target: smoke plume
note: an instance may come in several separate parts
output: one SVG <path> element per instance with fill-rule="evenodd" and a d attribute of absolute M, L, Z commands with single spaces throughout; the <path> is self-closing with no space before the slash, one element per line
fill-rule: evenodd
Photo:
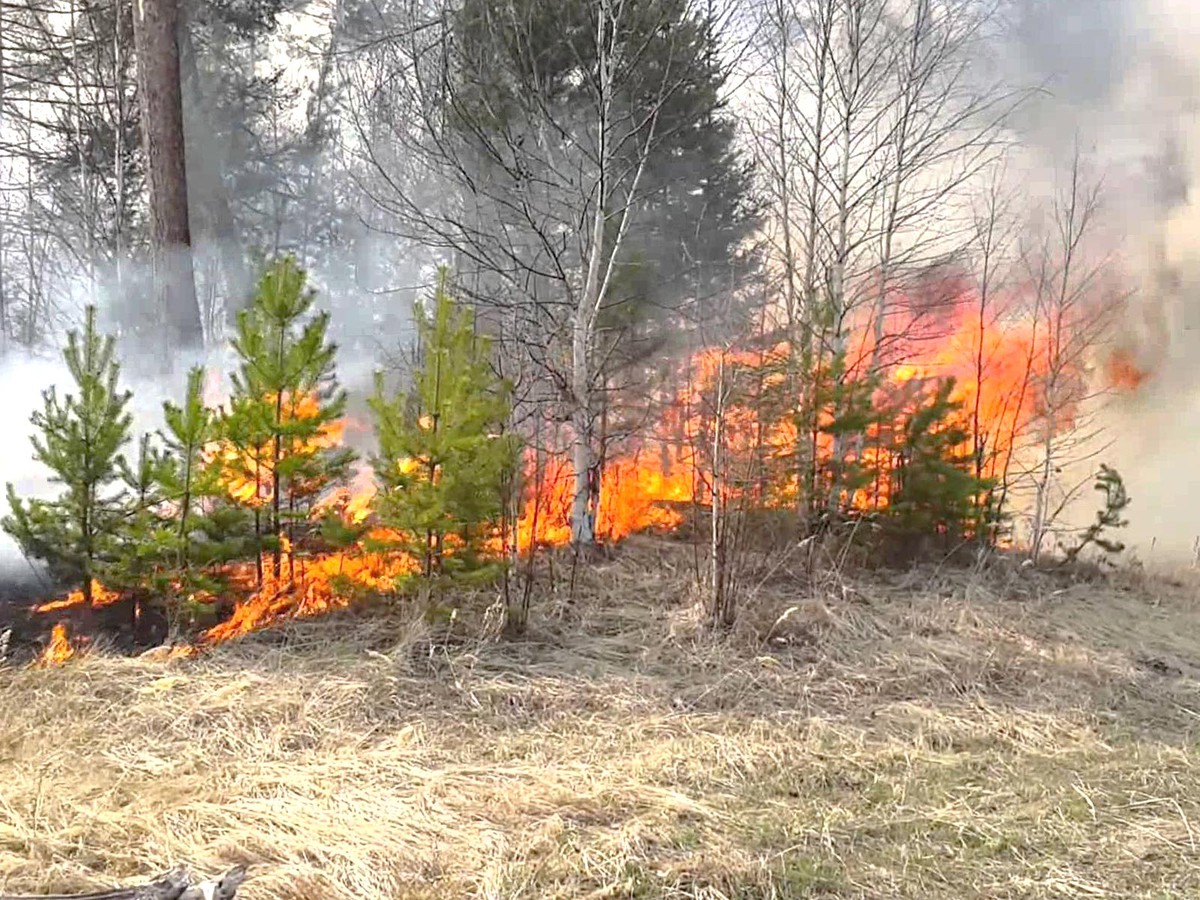
<path fill-rule="evenodd" d="M 1102 177 L 1112 265 L 1121 267 L 1129 300 L 1121 326 L 1114 337 L 1150 377 L 1137 389 L 1107 399 L 1098 420 L 1105 428 L 1105 447 L 1095 461 L 1108 461 L 1123 474 L 1132 499 L 1127 542 L 1146 562 L 1175 563 L 1191 559 L 1200 527 L 1200 476 L 1194 435 L 1200 432 L 1200 288 L 1200 201 L 1193 187 L 1200 178 L 1200 23 L 1189 0 L 1014 0 L 1009 9 L 1012 52 L 1007 58 L 1027 82 L 1045 87 L 1016 119 L 1024 151 L 1046 171 L 1060 170 L 1077 145 L 1092 161 Z M 1090 516 L 1098 500 L 1086 495 L 1072 517 Z"/>

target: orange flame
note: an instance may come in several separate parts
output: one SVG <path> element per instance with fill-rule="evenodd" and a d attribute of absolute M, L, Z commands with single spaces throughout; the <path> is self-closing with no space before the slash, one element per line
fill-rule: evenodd
<path fill-rule="evenodd" d="M 720 440 L 728 453 L 756 459 L 767 474 L 726 479 L 720 489 L 730 496 L 744 491 L 758 505 L 781 507 L 796 503 L 801 489 L 793 461 L 800 443 L 811 438 L 797 432 L 796 413 L 802 398 L 785 398 L 772 413 L 756 401 L 769 389 L 782 396 L 787 345 L 782 343 L 751 351 L 703 349 L 684 362 L 680 380 L 686 387 L 656 398 L 664 413 L 644 437 L 611 447 L 599 476 L 596 536 L 612 543 L 644 530 L 674 530 L 685 520 L 686 504 L 709 505 L 713 488 L 706 472 L 713 439 L 713 397 L 736 378 L 750 396 L 733 396 L 721 406 Z M 880 409 L 910 410 L 935 380 L 952 376 L 970 450 L 981 450 L 984 476 L 1002 475 L 1034 418 L 1042 413 L 1037 379 L 1045 350 L 1036 328 L 1015 316 L 982 325 L 969 302 L 939 307 L 934 321 L 901 311 L 891 319 L 886 354 L 872 353 L 873 329 L 860 326 L 851 336 L 858 341 L 859 360 L 845 377 L 852 383 L 881 355 L 888 380 L 874 398 Z M 376 488 L 370 467 L 360 466 L 348 487 L 337 489 L 313 504 L 313 519 L 333 513 L 363 535 L 348 548 L 318 550 L 298 537 L 296 548 L 284 540 L 277 574 L 273 556 L 228 567 L 223 573 L 233 586 L 233 597 L 198 599 L 233 601 L 232 615 L 202 634 L 201 644 L 212 644 L 246 634 L 284 619 L 317 616 L 349 605 L 358 595 L 392 593 L 399 579 L 419 573 L 418 563 L 401 552 L 373 549 L 402 537 L 370 525 Z M 517 552 L 570 543 L 575 477 L 566 452 L 530 453 L 526 460 L 526 489 L 515 531 Z M 210 459 L 222 463 L 228 496 L 253 507 L 271 501 L 271 448 L 241 448 L 216 443 L 206 449 Z M 887 507 L 894 465 L 882 433 L 875 428 L 850 452 L 879 469 L 876 481 L 842 500 L 862 510 Z M 314 439 L 286 447 L 286 455 L 307 454 L 342 444 L 346 428 L 362 424 L 345 420 L 325 426 Z M 1110 383 L 1133 389 L 1146 378 L 1127 355 L 1116 354 L 1107 362 Z M 284 419 L 312 418 L 320 412 L 320 397 L 312 394 L 284 402 Z M 42 613 L 82 604 L 81 591 L 38 607 Z M 94 583 L 94 606 L 114 602 L 119 596 Z M 72 653 L 64 627 L 56 626 L 51 644 Z M 834 449 L 828 435 L 820 435 L 815 452 L 828 458 Z M 504 545 L 497 537 L 490 549 L 498 554 Z M 433 427 L 427 416 L 420 427 Z"/>
<path fill-rule="evenodd" d="M 60 622 L 54 625 L 49 642 L 42 652 L 37 662 L 39 667 L 50 667 L 62 665 L 75 656 L 76 652 L 70 641 L 65 623 Z"/>
<path fill-rule="evenodd" d="M 270 504 L 273 494 L 274 445 L 270 442 L 258 447 L 238 447 L 227 441 L 219 441 L 209 445 L 204 452 L 208 461 L 220 463 L 224 473 L 225 489 L 231 498 L 246 505 L 263 507 Z M 307 439 L 284 438 L 279 455 L 286 457 L 312 456 L 322 450 L 340 446 L 343 442 L 347 421 L 340 420 L 322 424 L 317 435 Z M 280 406 L 282 422 L 289 422 L 315 418 L 320 412 L 320 399 L 317 394 L 311 392 L 294 399 L 285 393 Z M 266 398 L 270 403 L 275 399 L 272 395 Z"/>
<path fill-rule="evenodd" d="M 1125 349 L 1121 348 L 1114 351 L 1109 357 L 1106 364 L 1106 373 L 1109 386 L 1116 389 L 1129 392 L 1136 391 L 1150 377 L 1150 373 L 1142 369 L 1136 362 L 1132 353 Z"/>
<path fill-rule="evenodd" d="M 76 589 L 68 593 L 66 597 L 36 606 L 34 611 L 41 613 L 56 611 L 84 605 L 85 599 L 83 589 Z M 115 603 L 121 599 L 120 593 L 108 589 L 94 578 L 91 583 L 92 599 L 91 608 L 100 608 Z"/>

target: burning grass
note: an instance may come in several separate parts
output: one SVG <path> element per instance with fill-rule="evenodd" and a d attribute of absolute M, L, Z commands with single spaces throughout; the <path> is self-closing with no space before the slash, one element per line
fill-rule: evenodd
<path fill-rule="evenodd" d="M 297 623 L 176 662 L 85 655 L 64 668 L 11 670 L 0 684 L 0 891 L 77 890 L 146 875 L 180 860 L 204 872 L 249 862 L 248 900 L 402 897 L 1180 897 L 1200 892 L 1200 775 L 1192 749 L 1200 722 L 1200 613 L 1187 588 L 1158 583 L 1126 588 L 1111 582 L 1052 583 L 1015 570 L 976 577 L 934 572 L 810 586 L 780 569 L 761 585 L 736 634 L 716 645 L 694 629 L 689 554 L 671 544 L 633 540 L 614 561 L 580 573 L 578 602 L 544 595 L 535 611 L 536 633 L 525 643 L 478 642 L 434 651 L 422 626 L 396 618 Z"/>

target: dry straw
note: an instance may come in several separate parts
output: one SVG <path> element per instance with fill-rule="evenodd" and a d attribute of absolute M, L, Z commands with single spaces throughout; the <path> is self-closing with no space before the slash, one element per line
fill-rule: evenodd
<path fill-rule="evenodd" d="M 700 628 L 688 551 L 646 540 L 580 575 L 574 603 L 547 592 L 535 608 L 535 632 L 524 642 L 477 641 L 439 650 L 420 626 L 398 616 L 303 623 L 189 660 L 117 659 L 95 654 L 56 670 L 0 670 L 0 894 L 94 889 L 135 882 L 179 864 L 206 874 L 247 863 L 246 900 L 354 900 L 386 898 L 1152 897 L 1200 896 L 1200 778 L 1192 748 L 1200 721 L 1200 617 L 1187 586 L 1038 580 L 1034 573 L 928 571 L 887 579 L 809 578 L 777 571 L 757 585 L 737 631 L 718 642 Z"/>

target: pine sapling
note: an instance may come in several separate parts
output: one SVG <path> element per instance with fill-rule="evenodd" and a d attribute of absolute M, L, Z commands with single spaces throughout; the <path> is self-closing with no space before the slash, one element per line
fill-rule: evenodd
<path fill-rule="evenodd" d="M 513 481 L 518 449 L 514 435 L 503 433 L 511 411 L 511 388 L 492 371 L 489 342 L 475 333 L 472 315 L 451 298 L 443 269 L 430 311 L 416 313 L 421 359 L 408 389 L 389 394 L 380 373 L 371 402 L 380 449 L 373 462 L 379 489 L 375 505 L 380 522 L 401 537 L 392 543 L 417 559 L 426 578 L 452 576 L 457 579 L 490 576 L 496 564 L 486 558 L 485 546 L 504 511 L 504 488 Z"/>
<path fill-rule="evenodd" d="M 232 378 L 233 392 L 229 408 L 220 419 L 221 437 L 229 450 L 223 455 L 226 483 L 236 485 L 235 496 L 254 513 L 256 541 L 272 552 L 275 578 L 280 577 L 283 544 L 295 545 L 296 526 L 307 518 L 320 494 L 343 481 L 355 454 L 338 446 L 338 428 L 348 397 L 338 387 L 335 374 L 336 345 L 327 339 L 329 316 L 326 312 L 313 313 L 314 293 L 306 287 L 306 276 L 290 256 L 271 265 L 260 279 L 252 307 L 240 313 L 232 345 L 241 362 Z"/>
<path fill-rule="evenodd" d="M 1117 470 L 1101 463 L 1093 488 L 1104 495 L 1103 507 L 1097 511 L 1096 520 L 1085 530 L 1076 544 L 1065 551 L 1064 563 L 1074 562 L 1088 546 L 1095 545 L 1110 556 L 1124 552 L 1125 544 L 1106 535 L 1108 531 L 1125 527 L 1129 521 L 1122 515 L 1131 502 L 1121 476 Z"/>
<path fill-rule="evenodd" d="M 97 332 L 95 307 L 87 307 L 83 332 L 71 331 L 63 355 L 76 390 L 61 397 L 54 386 L 43 392 L 43 409 L 32 414 L 34 458 L 52 472 L 51 480 L 62 487 L 62 493 L 54 500 L 20 499 L 10 483 L 6 488 L 11 512 L 0 523 L 28 556 L 45 561 L 51 572 L 79 588 L 88 606 L 93 600 L 92 583 L 127 530 L 127 495 L 120 482 L 124 463 L 121 451 L 129 440 L 132 419 L 127 409 L 131 394 L 118 388 L 120 367 L 115 355 L 115 339 Z"/>

